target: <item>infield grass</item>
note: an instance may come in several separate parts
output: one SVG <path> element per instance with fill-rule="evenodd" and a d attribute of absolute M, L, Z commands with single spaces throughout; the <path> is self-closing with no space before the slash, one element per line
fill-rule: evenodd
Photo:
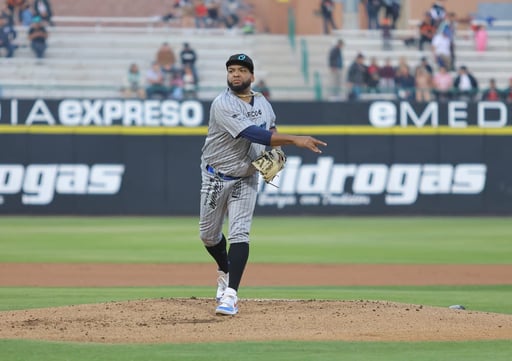
<path fill-rule="evenodd" d="M 251 262 L 265 263 L 432 264 L 510 264 L 512 260 L 512 218 L 394 217 L 302 217 L 270 218 L 256 217 L 252 231 Z M 0 262 L 54 262 L 165 263 L 211 262 L 198 239 L 197 217 L 0 217 Z M 324 361 L 340 360 L 349 361 L 412 361 L 451 360 L 478 361 L 485 360 L 508 361 L 512 352 L 512 341 L 394 343 L 374 342 L 310 342 L 224 343 L 181 345 L 111 345 L 41 342 L 22 340 L 0 340 L 0 360 L 17 361 L 65 360 L 80 361 L 180 360 L 309 361 L 313 360 Z M 446 307 L 452 304 L 463 304 L 472 310 L 512 314 L 512 279 L 510 284 L 498 286 L 386 287 L 307 287 L 243 288 L 241 298 L 354 299 L 383 300 Z M 7 310 L 161 297 L 211 297 L 210 287 L 63 288 L 0 287 L 0 310 Z"/>

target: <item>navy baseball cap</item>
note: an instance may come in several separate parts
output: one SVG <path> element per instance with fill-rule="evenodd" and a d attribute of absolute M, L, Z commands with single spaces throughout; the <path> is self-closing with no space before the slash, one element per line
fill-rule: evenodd
<path fill-rule="evenodd" d="M 252 73 L 254 73 L 254 65 L 252 60 L 248 55 L 244 54 L 235 54 L 231 56 L 230 57 L 226 63 L 226 68 L 234 64 L 243 66 L 247 68 Z"/>

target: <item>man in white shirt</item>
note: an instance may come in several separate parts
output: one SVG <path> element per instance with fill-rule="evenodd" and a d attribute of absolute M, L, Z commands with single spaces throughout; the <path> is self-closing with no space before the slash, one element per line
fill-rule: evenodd
<path fill-rule="evenodd" d="M 444 32 L 435 35 L 432 41 L 432 49 L 437 61 L 439 66 L 443 66 L 447 69 L 451 69 L 451 57 L 450 44 L 451 44 L 449 36 Z"/>
<path fill-rule="evenodd" d="M 476 79 L 468 70 L 466 66 L 461 66 L 459 69 L 458 74 L 454 82 L 454 86 L 457 96 L 461 100 L 474 100 L 479 88 L 478 83 Z"/>

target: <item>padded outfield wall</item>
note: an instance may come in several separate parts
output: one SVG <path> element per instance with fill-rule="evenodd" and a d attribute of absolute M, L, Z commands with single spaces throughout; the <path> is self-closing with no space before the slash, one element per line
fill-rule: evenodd
<path fill-rule="evenodd" d="M 510 104 L 498 102 L 461 102 L 414 104 L 403 102 L 376 101 L 353 103 L 312 103 L 273 102 L 281 132 L 315 135 L 329 143 L 320 156 L 292 147 L 285 147 L 288 158 L 287 166 L 274 183 L 277 187 L 261 184 L 256 214 L 433 214 L 477 215 L 512 214 L 512 109 Z M 0 101 L 0 214 L 83 214 L 198 215 L 200 179 L 199 157 L 206 132 L 209 103 L 194 101 L 179 102 L 150 100 L 88 99 L 35 100 L 5 99 Z"/>

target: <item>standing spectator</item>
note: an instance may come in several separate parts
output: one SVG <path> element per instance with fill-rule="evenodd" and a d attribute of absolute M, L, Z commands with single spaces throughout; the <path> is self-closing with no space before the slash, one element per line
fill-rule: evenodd
<path fill-rule="evenodd" d="M 368 29 L 372 30 L 373 29 L 375 30 L 379 28 L 379 23 L 378 16 L 382 5 L 381 0 L 366 0 L 366 8 L 368 16 Z"/>
<path fill-rule="evenodd" d="M 437 64 L 441 67 L 443 67 L 450 71 L 451 67 L 451 53 L 450 46 L 451 48 L 450 40 L 446 32 L 440 32 L 442 33 L 437 33 L 434 37 L 432 41 L 432 50 L 436 58 Z"/>
<path fill-rule="evenodd" d="M 484 52 L 487 48 L 488 38 L 488 36 L 485 25 L 478 25 L 476 28 L 474 33 L 475 49 L 480 53 Z"/>
<path fill-rule="evenodd" d="M 395 87 L 396 93 L 398 98 L 402 100 L 410 100 L 414 99 L 414 95 L 415 79 L 410 73 L 409 68 L 404 62 L 398 68 L 395 77 Z"/>
<path fill-rule="evenodd" d="M 41 20 L 41 18 L 36 16 L 33 20 L 33 22 L 30 27 L 28 33 L 28 37 L 31 43 L 31 47 L 38 59 L 44 58 L 47 47 L 47 43 L 48 33 Z"/>
<path fill-rule="evenodd" d="M 270 100 L 270 90 L 266 83 L 263 79 L 260 79 L 257 84 L 253 87 L 253 91 L 260 93 L 268 100 Z"/>
<path fill-rule="evenodd" d="M 160 47 L 157 52 L 156 57 L 157 62 L 163 67 L 165 66 L 172 67 L 175 65 L 176 60 L 174 52 L 170 46 L 168 42 L 164 42 Z"/>
<path fill-rule="evenodd" d="M 446 10 L 444 6 L 444 1 L 442 0 L 438 0 L 433 4 L 429 12 L 433 22 L 433 25 L 436 29 L 439 25 L 444 19 L 446 15 Z"/>
<path fill-rule="evenodd" d="M 52 20 L 52 8 L 50 2 L 50 0 L 34 0 L 33 10 L 34 12 L 34 16 L 38 16 L 44 21 L 50 25 L 53 26 L 54 24 Z"/>
<path fill-rule="evenodd" d="M 385 63 L 385 65 L 380 68 L 379 73 L 380 80 L 379 81 L 379 88 L 381 91 L 388 92 L 393 90 L 395 86 L 395 70 L 391 64 L 391 60 L 390 58 L 386 58 Z"/>
<path fill-rule="evenodd" d="M 401 0 L 382 0 L 383 5 L 385 10 L 385 18 L 389 19 L 391 28 L 396 30 L 396 24 L 399 17 L 400 16 Z"/>
<path fill-rule="evenodd" d="M 442 102 L 448 101 L 451 97 L 452 90 L 453 86 L 453 78 L 451 74 L 447 70 L 444 66 L 440 66 L 438 72 L 434 75 L 433 82 L 434 93 L 438 101 L 444 101 Z"/>
<path fill-rule="evenodd" d="M 208 9 L 205 4 L 203 0 L 197 0 L 195 5 L 194 7 L 195 27 L 198 28 L 206 28 L 208 25 Z"/>
<path fill-rule="evenodd" d="M 380 70 L 377 61 L 376 57 L 372 57 L 370 63 L 370 64 L 367 69 L 367 81 L 368 91 L 372 93 L 379 93 L 379 84 L 380 80 L 379 71 Z"/>
<path fill-rule="evenodd" d="M 436 28 L 434 27 L 432 17 L 431 19 L 430 13 L 426 13 L 422 22 L 419 26 L 420 37 L 419 40 L 419 50 L 422 51 L 423 49 L 423 44 L 426 43 L 431 44 L 434 36 L 436 32 Z"/>
<path fill-rule="evenodd" d="M 367 73 L 367 69 L 364 63 L 364 55 L 361 53 L 359 53 L 354 61 L 351 65 L 348 71 L 348 82 L 350 87 L 349 100 L 359 100 L 363 91 L 363 87 L 366 81 Z"/>
<path fill-rule="evenodd" d="M 136 63 L 132 63 L 129 67 L 128 71 L 125 78 L 124 84 L 122 88 L 123 97 L 128 98 L 137 97 L 141 99 L 145 99 L 145 92 L 142 84 L 142 80 L 140 70 Z"/>
<path fill-rule="evenodd" d="M 510 78 L 509 79 L 509 85 L 507 89 L 503 92 L 503 96 L 504 100 L 508 103 L 512 103 L 512 77 Z"/>
<path fill-rule="evenodd" d="M 15 49 L 15 45 L 12 43 L 10 33 L 10 26 L 7 24 L 9 23 L 8 19 L 4 17 L 0 17 L 0 48 L 5 48 L 6 50 L 6 57 L 9 58 L 13 56 L 14 54 Z"/>
<path fill-rule="evenodd" d="M 334 4 L 332 0 L 321 0 L 320 9 L 320 13 L 322 18 L 324 34 L 329 34 L 331 29 L 336 31 L 337 27 L 334 21 L 333 16 Z"/>
<path fill-rule="evenodd" d="M 190 45 L 187 41 L 183 45 L 183 49 L 181 50 L 180 55 L 181 64 L 183 68 L 188 65 L 191 69 L 193 73 L 195 83 L 197 86 L 199 79 L 196 66 L 197 56 L 196 52 L 195 51 Z"/>
<path fill-rule="evenodd" d="M 427 71 L 425 67 L 419 67 L 416 69 L 415 80 L 415 97 L 417 102 L 428 102 L 431 100 L 432 82 L 432 78 L 431 74 Z"/>
<path fill-rule="evenodd" d="M 469 72 L 466 66 L 461 66 L 456 77 L 454 81 L 454 90 L 459 100 L 472 101 L 478 93 L 479 88 L 477 79 Z"/>
<path fill-rule="evenodd" d="M 342 84 L 342 75 L 344 63 L 343 57 L 343 53 L 342 49 L 344 44 L 343 40 L 339 39 L 329 52 L 328 63 L 330 71 L 331 79 L 331 93 L 334 98 L 338 98 L 340 96 Z"/>
<path fill-rule="evenodd" d="M 489 101 L 498 101 L 502 100 L 502 95 L 501 91 L 497 88 L 495 79 L 493 77 L 489 82 L 489 87 L 483 92 L 482 96 L 482 100 Z"/>
<path fill-rule="evenodd" d="M 165 87 L 163 74 L 160 66 L 158 62 L 153 61 L 151 67 L 146 73 L 146 94 L 148 99 L 153 99 L 157 97 L 161 99 L 167 98 L 168 94 L 168 89 Z"/>

